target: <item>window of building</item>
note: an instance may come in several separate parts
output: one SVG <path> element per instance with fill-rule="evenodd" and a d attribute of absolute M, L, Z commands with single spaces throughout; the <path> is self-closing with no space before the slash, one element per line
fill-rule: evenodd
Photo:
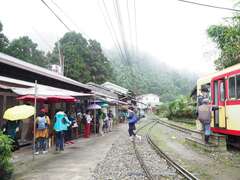
<path fill-rule="evenodd" d="M 229 80 L 229 97 L 230 99 L 235 98 L 236 98 L 236 93 L 235 88 L 236 90 L 235 85 L 235 75 L 234 77 L 230 77 Z"/>
<path fill-rule="evenodd" d="M 237 75 L 236 78 L 236 89 L 237 95 L 237 99 L 240 99 L 240 75 Z"/>

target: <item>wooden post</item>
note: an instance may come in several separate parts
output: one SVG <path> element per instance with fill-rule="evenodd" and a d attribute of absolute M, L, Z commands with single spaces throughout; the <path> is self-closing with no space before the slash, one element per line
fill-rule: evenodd
<path fill-rule="evenodd" d="M 36 117 L 37 103 L 37 80 L 35 80 L 35 87 L 34 102 L 34 129 L 33 144 L 33 161 L 35 158 L 35 153 L 36 145 L 35 147 L 36 140 L 35 136 L 36 132 Z"/>

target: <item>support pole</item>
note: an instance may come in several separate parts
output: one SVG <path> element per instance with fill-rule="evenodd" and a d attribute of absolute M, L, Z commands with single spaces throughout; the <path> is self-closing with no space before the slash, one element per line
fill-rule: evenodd
<path fill-rule="evenodd" d="M 96 136 L 96 109 L 94 109 L 94 132 Z M 95 105 L 96 98 L 94 95 L 94 103 Z"/>
<path fill-rule="evenodd" d="M 34 102 L 34 121 L 33 119 L 34 123 L 34 129 L 33 144 L 33 161 L 35 158 L 35 153 L 36 145 L 35 147 L 36 141 L 36 136 L 35 138 L 36 130 L 36 116 L 37 102 L 37 80 L 35 80 L 35 87 Z"/>

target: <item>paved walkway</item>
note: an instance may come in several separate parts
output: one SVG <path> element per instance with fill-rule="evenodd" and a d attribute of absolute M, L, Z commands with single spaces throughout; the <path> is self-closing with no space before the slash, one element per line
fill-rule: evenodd
<path fill-rule="evenodd" d="M 103 160 L 106 154 L 110 149 L 112 145 L 115 141 L 119 137 L 121 133 L 127 133 L 127 124 L 120 124 L 116 129 L 104 136 L 98 137 L 99 136 L 94 136 L 89 139 L 80 139 L 76 140 L 74 144 L 66 146 L 65 151 L 58 154 L 51 152 L 46 155 L 37 155 L 35 161 L 32 161 L 31 150 L 24 149 L 21 151 L 14 154 L 15 169 L 15 173 L 13 179 L 20 180 L 80 180 L 84 180 L 89 179 L 93 171 L 98 163 Z"/>

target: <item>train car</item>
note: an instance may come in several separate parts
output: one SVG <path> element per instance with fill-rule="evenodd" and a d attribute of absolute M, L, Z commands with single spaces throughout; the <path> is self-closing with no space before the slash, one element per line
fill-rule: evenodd
<path fill-rule="evenodd" d="M 197 84 L 197 95 L 201 95 L 201 90 L 203 86 L 208 88 L 209 90 L 207 95 L 212 105 L 219 107 L 218 110 L 213 111 L 211 118 L 212 118 L 211 125 L 211 129 L 214 133 L 218 133 L 228 135 L 229 139 L 232 137 L 237 137 L 238 140 L 240 136 L 240 64 L 238 64 L 233 66 L 217 72 L 213 74 L 198 79 Z"/>

